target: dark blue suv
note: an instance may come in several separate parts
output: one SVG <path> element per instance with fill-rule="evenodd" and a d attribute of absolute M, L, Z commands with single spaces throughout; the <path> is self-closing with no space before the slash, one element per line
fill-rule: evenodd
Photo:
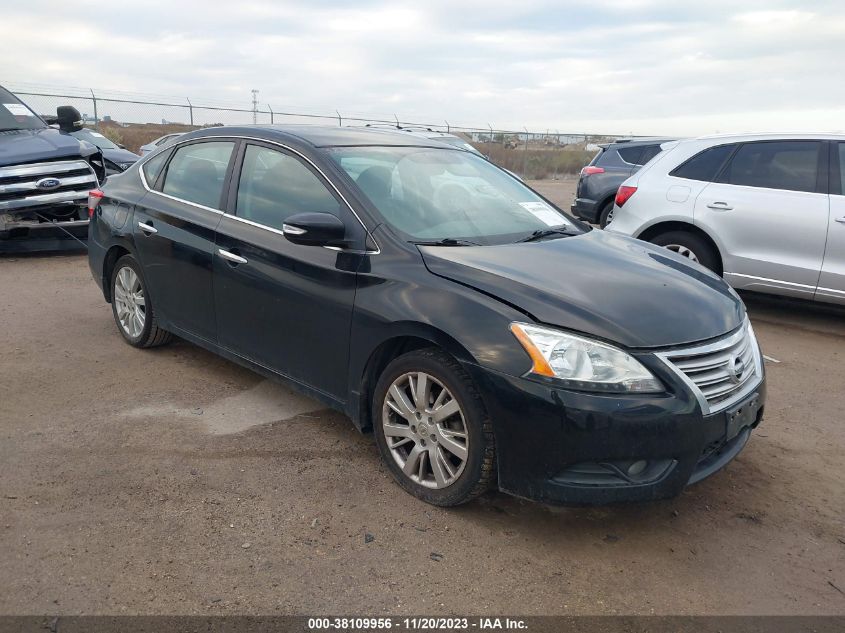
<path fill-rule="evenodd" d="M 601 146 L 601 150 L 588 165 L 581 170 L 575 201 L 571 207 L 572 213 L 585 221 L 605 227 L 612 215 L 615 195 L 621 183 L 638 170 L 661 151 L 661 144 L 676 139 L 660 138 L 650 138 L 633 140 L 619 140 L 611 144 Z"/>

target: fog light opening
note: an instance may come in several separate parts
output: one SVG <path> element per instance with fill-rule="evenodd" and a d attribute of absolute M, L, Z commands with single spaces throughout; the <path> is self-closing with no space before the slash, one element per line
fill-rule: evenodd
<path fill-rule="evenodd" d="M 628 475 L 634 477 L 640 474 L 645 471 L 648 466 L 648 462 L 645 460 L 639 460 L 634 462 L 628 467 L 627 472 Z"/>

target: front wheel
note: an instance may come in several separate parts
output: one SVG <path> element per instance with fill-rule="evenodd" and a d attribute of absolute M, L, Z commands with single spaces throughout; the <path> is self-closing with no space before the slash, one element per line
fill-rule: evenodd
<path fill-rule="evenodd" d="M 171 334 L 158 327 L 155 314 L 139 264 L 132 255 L 125 255 L 116 262 L 111 278 L 111 292 L 113 315 L 121 335 L 132 346 L 142 348 L 155 347 L 171 341 Z"/>
<path fill-rule="evenodd" d="M 441 350 L 430 348 L 406 353 L 391 362 L 379 378 L 373 398 L 373 424 L 377 444 L 384 462 L 393 477 L 403 489 L 426 502 L 440 506 L 452 506 L 464 503 L 482 494 L 490 488 L 495 478 L 495 452 L 492 428 L 480 397 L 471 379 L 454 359 Z"/>

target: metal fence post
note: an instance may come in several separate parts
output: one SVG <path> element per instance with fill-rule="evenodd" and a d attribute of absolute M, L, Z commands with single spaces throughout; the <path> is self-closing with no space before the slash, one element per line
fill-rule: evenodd
<path fill-rule="evenodd" d="M 188 103 L 190 120 L 190 125 L 194 127 L 193 107 L 191 103 L 189 98 L 185 97 Z"/>
<path fill-rule="evenodd" d="M 338 121 L 339 128 L 340 127 L 342 127 L 342 118 L 338 110 L 336 110 Z"/>
<path fill-rule="evenodd" d="M 270 113 L 271 123 L 272 124 L 274 124 L 274 113 L 269 103 L 268 105 L 268 109 Z"/>
<path fill-rule="evenodd" d="M 527 162 L 528 140 L 528 136 L 529 134 L 527 128 L 524 126 L 523 128 L 526 132 L 524 148 L 523 173 L 522 175 L 524 179 L 527 178 Z"/>
<path fill-rule="evenodd" d="M 97 100 L 95 94 L 93 90 L 89 88 L 92 96 L 94 115 L 95 122 L 94 126 L 98 131 L 99 127 L 99 120 L 98 115 Z"/>
<path fill-rule="evenodd" d="M 447 129 L 447 133 L 450 133 L 450 125 L 448 121 L 444 119 L 444 120 L 446 124 Z"/>

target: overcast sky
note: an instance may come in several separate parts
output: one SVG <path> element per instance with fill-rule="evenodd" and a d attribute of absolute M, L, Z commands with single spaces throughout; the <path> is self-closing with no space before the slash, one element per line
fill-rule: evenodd
<path fill-rule="evenodd" d="M 840 131 L 845 129 L 845 2 L 831 1 L 742 0 L 695 2 L 644 0 L 583 0 L 576 2 L 531 0 L 303 1 L 244 0 L 236 2 L 160 0 L 109 2 L 28 0 L 4 3 L 0 25 L 0 83 L 26 82 L 87 87 L 249 104 L 251 87 L 260 90 L 259 100 L 275 108 L 399 117 L 403 119 L 504 128 L 577 132 L 687 135 L 739 131 Z"/>

